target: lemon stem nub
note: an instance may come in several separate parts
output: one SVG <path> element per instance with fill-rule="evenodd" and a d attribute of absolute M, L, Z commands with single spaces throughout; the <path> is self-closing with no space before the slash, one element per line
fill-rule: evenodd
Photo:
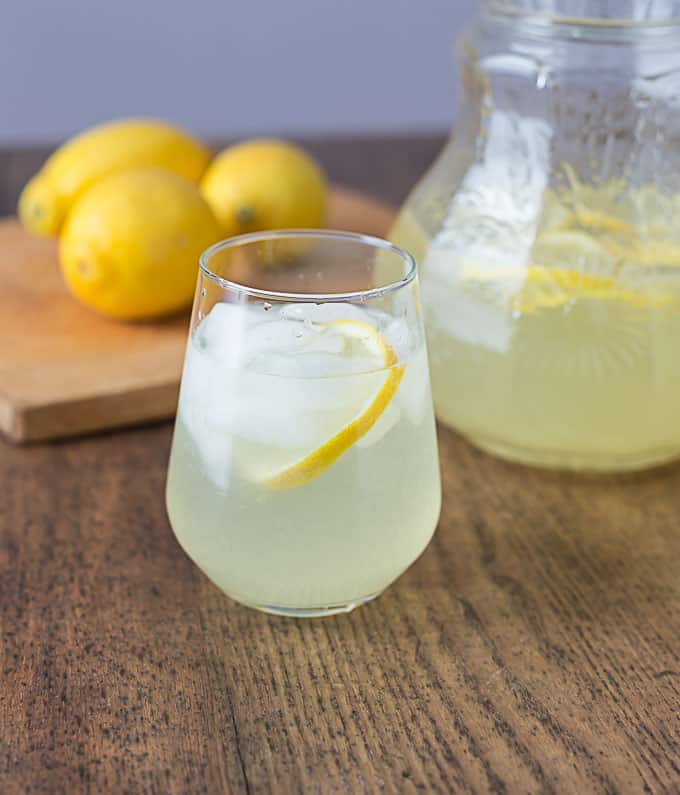
<path fill-rule="evenodd" d="M 251 223 L 254 219 L 255 214 L 252 208 L 253 207 L 245 206 L 240 208 L 237 212 L 237 219 L 239 224 L 244 225 Z"/>

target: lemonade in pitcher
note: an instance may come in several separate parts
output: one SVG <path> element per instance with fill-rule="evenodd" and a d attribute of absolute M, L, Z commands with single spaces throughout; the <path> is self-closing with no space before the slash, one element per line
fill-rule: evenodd
<path fill-rule="evenodd" d="M 190 556 L 219 587 L 238 601 L 271 612 L 307 617 L 349 610 L 379 594 L 419 556 L 433 534 L 440 508 L 440 483 L 424 336 L 414 301 L 416 285 L 411 276 L 351 295 L 338 292 L 314 296 L 304 289 L 307 283 L 318 290 L 320 269 L 300 269 L 302 291 L 296 297 L 278 292 L 266 294 L 203 272 L 200 278 L 217 292 L 217 302 L 209 302 L 204 313 L 200 294 L 186 356 L 167 487 L 168 512 L 177 537 Z M 359 237 L 328 235 L 326 242 L 342 252 L 341 242 L 347 242 L 347 260 L 355 260 L 367 246 Z M 242 246 L 265 261 L 274 249 L 260 246 L 263 236 L 254 235 L 255 240 Z M 303 258 L 323 264 L 323 251 L 309 250 Z M 396 249 L 387 246 L 378 253 L 397 260 Z M 291 242 L 279 232 L 273 244 Z M 296 267 L 286 266 L 293 282 Z M 238 238 L 225 246 L 238 248 Z"/>
<path fill-rule="evenodd" d="M 427 317 L 433 388 L 438 416 L 480 446 L 510 458 L 548 465 L 593 469 L 635 468 L 677 457 L 680 450 L 680 244 L 660 225 L 656 238 L 641 245 L 623 218 L 587 208 L 569 213 L 556 197 L 547 197 L 545 226 L 532 242 L 528 259 L 512 257 L 521 248 L 507 240 L 490 241 L 490 225 L 463 212 L 430 243 L 423 258 L 423 303 Z M 392 237 L 404 244 L 405 235 L 396 229 Z"/>
<path fill-rule="evenodd" d="M 524 0 L 485 3 L 482 16 L 461 41 L 461 69 L 464 92 L 457 127 L 442 155 L 410 196 L 389 238 L 413 251 L 419 261 L 435 405 L 438 417 L 481 447 L 508 458 L 546 466 L 591 470 L 636 469 L 680 457 L 680 145 L 680 16 L 670 19 L 668 4 L 650 3 L 636 12 L 614 3 L 582 3 L 583 18 L 570 18 L 568 3 L 558 0 L 540 6 Z"/>

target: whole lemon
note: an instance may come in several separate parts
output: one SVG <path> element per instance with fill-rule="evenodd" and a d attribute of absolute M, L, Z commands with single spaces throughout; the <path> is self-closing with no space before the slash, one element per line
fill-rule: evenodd
<path fill-rule="evenodd" d="M 121 170 L 139 167 L 156 167 L 165 169 L 198 183 L 209 161 L 209 152 L 203 145 L 175 126 L 161 121 L 146 119 L 128 119 L 106 123 L 87 130 L 66 142 L 50 156 L 39 173 L 27 183 L 19 199 L 18 213 L 22 222 L 29 230 L 42 235 L 57 235 L 69 209 L 79 194 L 103 177 Z"/>
<path fill-rule="evenodd" d="M 258 139 L 235 145 L 220 152 L 207 169 L 200 183 L 200 189 L 222 225 L 225 236 L 266 229 L 299 228 L 316 228 L 322 226 L 325 219 L 327 203 L 326 180 L 322 171 L 315 161 L 298 147 L 284 141 L 267 139 Z"/>
<path fill-rule="evenodd" d="M 108 316 L 123 319 L 144 319 L 168 314 L 183 308 L 191 302 L 196 280 L 198 258 L 202 251 L 221 237 L 219 224 L 196 186 L 182 177 L 160 169 L 137 169 L 117 173 L 101 180 L 80 196 L 67 217 L 60 240 L 59 253 L 63 276 L 72 293 L 86 305 Z"/>

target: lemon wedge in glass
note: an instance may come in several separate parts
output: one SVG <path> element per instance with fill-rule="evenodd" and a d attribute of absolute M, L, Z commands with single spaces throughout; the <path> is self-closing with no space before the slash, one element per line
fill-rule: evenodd
<path fill-rule="evenodd" d="M 318 447 L 275 474 L 261 481 L 261 485 L 272 490 L 285 490 L 302 486 L 318 476 L 327 469 L 344 453 L 372 428 L 388 406 L 403 377 L 405 365 L 397 365 L 397 357 L 393 349 L 377 329 L 368 323 L 356 320 L 339 320 L 323 324 L 333 329 L 350 340 L 365 347 L 376 361 L 376 367 L 384 370 L 384 377 L 379 387 L 366 397 L 363 407 L 354 418 Z"/>

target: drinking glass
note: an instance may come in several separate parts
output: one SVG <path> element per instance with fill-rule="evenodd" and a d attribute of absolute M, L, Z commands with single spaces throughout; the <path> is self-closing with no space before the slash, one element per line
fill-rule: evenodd
<path fill-rule="evenodd" d="M 348 611 L 378 595 L 418 557 L 431 539 L 439 516 L 441 492 L 436 439 L 415 262 L 409 253 L 381 239 L 354 234 L 326 231 L 279 231 L 242 235 L 214 245 L 201 258 L 167 481 L 167 508 L 174 532 L 186 552 L 214 583 L 236 601 L 267 612 L 296 616 L 318 616 Z"/>

